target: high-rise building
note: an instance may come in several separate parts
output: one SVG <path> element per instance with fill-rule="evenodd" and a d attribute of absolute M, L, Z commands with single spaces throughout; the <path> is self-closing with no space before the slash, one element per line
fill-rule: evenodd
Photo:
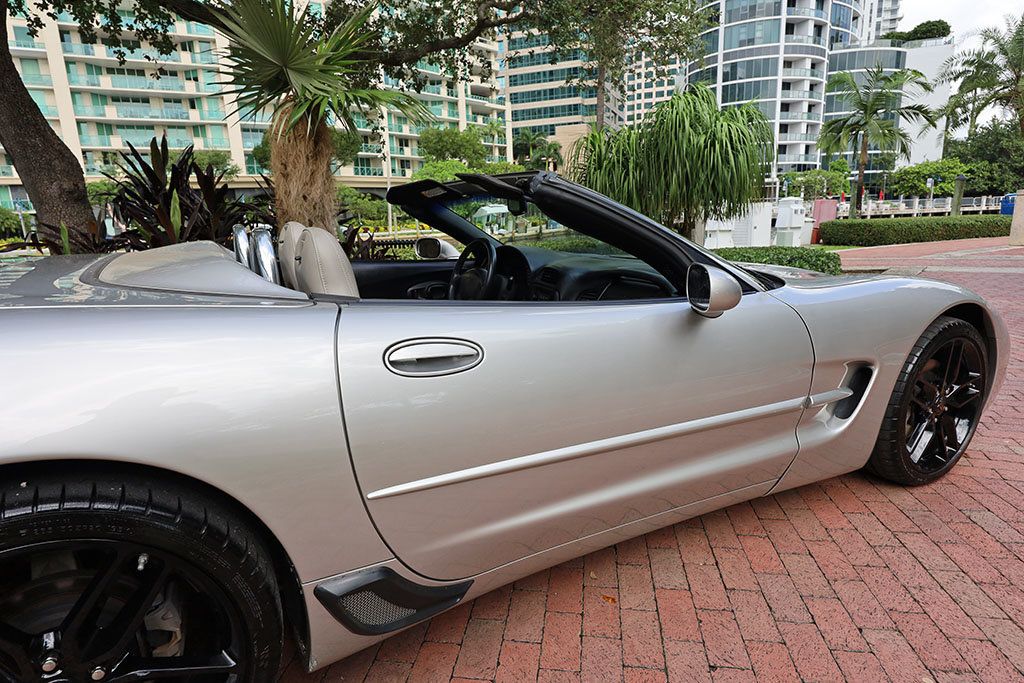
<path fill-rule="evenodd" d="M 507 39 L 507 48 L 502 67 L 507 86 L 507 95 L 511 109 L 513 135 L 522 130 L 531 130 L 562 142 L 564 148 L 588 126 L 595 122 L 597 107 L 597 89 L 593 85 L 593 74 L 587 72 L 588 65 L 582 52 L 571 54 L 552 64 L 552 50 L 545 35 L 518 31 L 510 34 Z M 614 88 L 606 87 L 605 92 L 606 101 L 604 123 L 616 127 L 624 122 L 619 94 Z"/>
<path fill-rule="evenodd" d="M 900 6 L 901 0 L 865 0 L 865 14 L 866 20 L 864 26 L 863 42 L 869 43 L 880 39 L 886 34 L 897 30 L 902 15 Z"/>
<path fill-rule="evenodd" d="M 74 19 L 66 13 L 47 21 L 37 36 L 30 36 L 25 18 L 8 14 L 9 48 L 30 94 L 63 141 L 81 161 L 87 180 L 101 179 L 127 145 L 146 146 L 153 137 L 166 134 L 171 148 L 225 151 L 241 171 L 231 184 L 240 188 L 255 187 L 261 171 L 251 154 L 270 123 L 264 112 L 238 121 L 231 97 L 222 93 L 218 62 L 227 49 L 227 41 L 208 26 L 179 20 L 169 30 L 175 49 L 168 55 L 160 55 L 149 45 L 127 42 L 124 63 L 101 36 L 95 45 L 83 43 Z M 465 78 L 456 80 L 426 60 L 418 65 L 427 82 L 419 96 L 437 119 L 431 125 L 463 128 L 497 122 L 485 137 L 491 160 L 507 160 L 511 153 L 510 114 L 498 73 L 499 42 L 479 40 L 474 51 L 490 62 L 490 69 L 476 68 Z M 417 146 L 420 128 L 396 112 L 383 111 L 386 122 L 378 138 L 371 129 L 373 122 L 356 117 L 365 141 L 354 163 L 337 169 L 337 177 L 346 184 L 369 189 L 382 189 L 386 184 L 404 182 L 424 162 Z M 28 198 L 10 161 L 0 147 L 0 206 L 29 210 Z M 126 10 L 123 17 L 129 21 L 133 18 Z"/>

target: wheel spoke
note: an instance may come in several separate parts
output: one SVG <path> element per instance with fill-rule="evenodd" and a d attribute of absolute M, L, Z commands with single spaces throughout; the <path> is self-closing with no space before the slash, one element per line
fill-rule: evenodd
<path fill-rule="evenodd" d="M 947 402 L 951 407 L 959 409 L 970 403 L 982 395 L 981 387 L 983 378 L 981 373 L 969 372 L 967 381 L 963 384 L 955 386 L 947 398 Z"/>
<path fill-rule="evenodd" d="M 939 428 L 942 435 L 942 445 L 950 454 L 954 454 L 960 450 L 961 444 L 956 427 L 956 420 L 951 416 L 947 414 L 940 419 Z"/>
<path fill-rule="evenodd" d="M 946 365 L 944 370 L 940 396 L 949 396 L 949 387 L 955 384 L 958 376 L 966 345 L 962 339 L 957 339 L 952 343 Z"/>
<path fill-rule="evenodd" d="M 100 630 L 91 641 L 85 658 L 94 661 L 109 661 L 124 655 L 135 638 L 154 602 L 167 583 L 170 573 L 166 566 L 155 566 L 151 564 L 138 573 L 138 585 L 111 621 Z"/>
<path fill-rule="evenodd" d="M 933 422 L 929 420 L 922 420 L 915 428 L 908 442 L 908 449 L 912 462 L 918 462 L 931 444 L 936 435 L 936 430 Z M 928 428 L 929 426 L 933 427 L 929 432 Z M 927 434 L 927 440 L 924 438 Z"/>
<path fill-rule="evenodd" d="M 12 681 L 28 680 L 36 673 L 29 651 L 31 640 L 31 636 L 13 627 L 0 623 L 0 655 L 4 655 L 14 666 L 16 670 L 8 673 L 13 675 Z M 7 677 L 2 666 L 0 666 L 0 676 Z"/>
<path fill-rule="evenodd" d="M 125 660 L 115 669 L 113 678 L 109 679 L 109 683 L 123 683 L 160 678 L 185 678 L 193 676 L 235 672 L 239 665 L 225 650 L 210 657 L 167 657 L 129 658 Z"/>
<path fill-rule="evenodd" d="M 107 566 L 98 570 L 67 615 L 60 630 L 64 641 L 79 645 L 83 635 L 90 638 L 96 629 L 96 622 L 104 605 L 110 597 L 110 590 L 116 579 L 121 573 L 127 555 L 119 551 Z"/>

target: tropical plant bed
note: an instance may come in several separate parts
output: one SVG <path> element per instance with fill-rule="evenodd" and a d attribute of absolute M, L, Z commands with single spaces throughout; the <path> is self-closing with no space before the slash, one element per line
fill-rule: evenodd
<path fill-rule="evenodd" d="M 1011 216 L 994 215 L 936 216 L 901 218 L 857 219 L 844 219 L 830 221 L 820 224 L 820 240 L 826 244 L 861 246 L 870 246 L 963 239 L 1008 236 L 1010 231 Z"/>
<path fill-rule="evenodd" d="M 717 255 L 728 260 L 737 262 L 775 265 L 805 269 L 835 275 L 841 274 L 841 263 L 839 255 L 832 251 L 801 247 L 770 246 L 768 247 L 742 247 L 722 248 L 714 250 Z"/>

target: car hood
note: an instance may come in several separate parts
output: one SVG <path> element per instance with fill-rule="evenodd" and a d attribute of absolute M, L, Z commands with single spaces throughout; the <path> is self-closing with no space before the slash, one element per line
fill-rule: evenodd
<path fill-rule="evenodd" d="M 876 273 L 865 273 L 849 275 L 832 275 L 800 268 L 768 264 L 742 263 L 736 264 L 748 270 L 766 274 L 783 280 L 787 285 L 800 288 L 817 288 L 865 281 L 885 277 Z"/>

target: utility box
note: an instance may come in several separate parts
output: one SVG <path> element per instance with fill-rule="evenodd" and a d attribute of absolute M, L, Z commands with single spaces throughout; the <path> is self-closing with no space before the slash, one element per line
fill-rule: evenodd
<path fill-rule="evenodd" d="M 778 200 L 778 212 L 775 225 L 776 229 L 776 235 L 775 244 L 781 246 L 799 246 L 801 242 L 801 234 L 804 230 L 806 218 L 806 209 L 802 199 L 797 197 L 786 197 Z"/>
<path fill-rule="evenodd" d="M 768 202 L 755 202 L 750 205 L 747 213 L 740 217 L 724 221 L 709 220 L 707 224 L 707 238 L 705 246 L 712 248 L 731 246 L 743 247 L 748 246 L 769 246 L 771 242 L 771 226 L 772 204 Z"/>

